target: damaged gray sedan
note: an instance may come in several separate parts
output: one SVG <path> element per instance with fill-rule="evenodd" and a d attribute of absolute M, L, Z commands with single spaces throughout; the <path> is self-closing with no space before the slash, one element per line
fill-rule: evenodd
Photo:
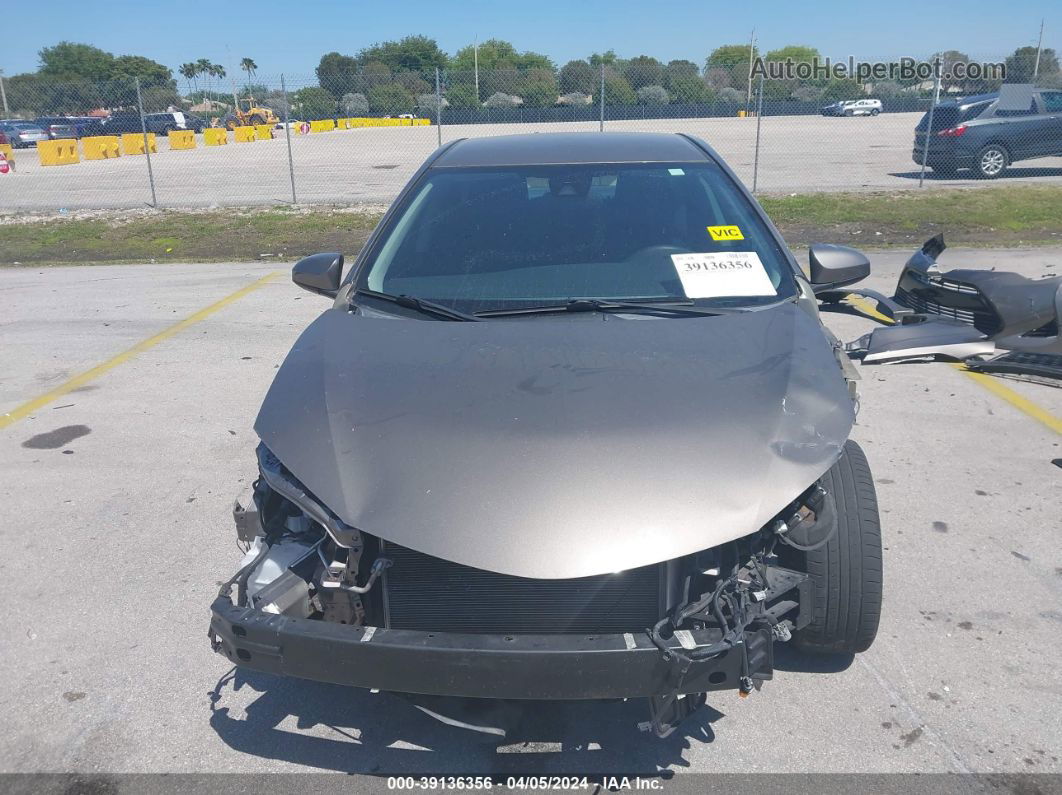
<path fill-rule="evenodd" d="M 809 280 L 754 199 L 709 146 L 682 135 L 579 133 L 460 140 L 438 149 L 412 178 L 345 275 L 341 254 L 315 254 L 294 266 L 293 281 L 333 303 L 297 340 L 270 388 L 257 419 L 259 478 L 234 513 L 248 555 L 212 605 L 211 642 L 232 663 L 261 671 L 409 694 L 510 699 L 648 698 L 655 732 L 665 736 L 715 689 L 753 690 L 772 677 L 774 643 L 791 641 L 807 651 L 857 653 L 870 647 L 878 627 L 882 582 L 880 530 L 873 482 L 863 451 L 848 438 L 857 409 L 856 377 L 842 347 L 820 323 L 815 293 L 851 284 L 870 272 L 865 256 L 840 246 L 813 245 Z"/>

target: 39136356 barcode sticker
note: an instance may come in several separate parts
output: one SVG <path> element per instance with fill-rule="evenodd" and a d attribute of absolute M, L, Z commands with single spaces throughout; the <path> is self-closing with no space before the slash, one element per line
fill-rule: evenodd
<path fill-rule="evenodd" d="M 770 296 L 776 294 L 776 289 L 756 252 L 727 252 L 682 253 L 670 255 L 687 298 L 705 298 L 735 296 Z"/>

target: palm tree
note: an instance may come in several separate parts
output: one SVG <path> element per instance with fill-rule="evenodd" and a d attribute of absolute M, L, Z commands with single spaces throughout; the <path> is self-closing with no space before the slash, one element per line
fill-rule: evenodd
<path fill-rule="evenodd" d="M 193 62 L 189 62 L 181 65 L 178 71 L 188 81 L 190 93 L 194 90 L 193 85 L 198 74 L 197 65 Z"/>
<path fill-rule="evenodd" d="M 209 76 L 212 75 L 212 63 L 207 58 L 200 58 L 194 63 L 197 75 L 201 74 Z M 207 87 L 204 91 L 209 91 L 209 81 L 207 81 Z M 203 99 L 206 99 L 205 94 Z"/>
<path fill-rule="evenodd" d="M 257 66 L 253 59 L 246 57 L 241 60 L 240 66 L 248 75 L 248 83 L 249 85 L 258 67 Z"/>

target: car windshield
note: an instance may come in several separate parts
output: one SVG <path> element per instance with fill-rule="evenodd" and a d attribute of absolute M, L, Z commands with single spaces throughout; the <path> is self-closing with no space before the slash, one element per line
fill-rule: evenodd
<path fill-rule="evenodd" d="M 745 195 L 720 167 L 707 163 L 497 167 L 486 169 L 441 169 L 429 171 L 409 195 L 370 252 L 356 279 L 359 287 L 393 295 L 408 295 L 467 312 L 557 304 L 581 298 L 621 300 L 681 300 L 709 306 L 750 306 L 767 304 L 795 294 L 795 284 L 787 256 Z"/>

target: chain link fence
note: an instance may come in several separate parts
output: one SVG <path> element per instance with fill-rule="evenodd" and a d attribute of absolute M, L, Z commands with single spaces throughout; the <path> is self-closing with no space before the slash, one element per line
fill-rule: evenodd
<path fill-rule="evenodd" d="M 66 208 L 199 207 L 286 204 L 387 204 L 435 147 L 458 138 L 537 132 L 649 131 L 691 134 L 711 144 L 751 189 L 772 193 L 884 190 L 971 183 L 974 179 L 1062 182 L 1062 90 L 1057 71 L 1037 77 L 1036 85 L 1005 83 L 998 73 L 959 76 L 944 62 L 935 74 L 891 75 L 863 82 L 834 74 L 771 73 L 753 62 L 697 64 L 633 59 L 622 64 L 568 65 L 560 70 L 391 72 L 364 70 L 326 78 L 296 76 L 254 77 L 242 87 L 216 80 L 140 84 L 136 79 L 102 84 L 6 80 L 2 150 L 14 167 L 0 177 L 0 211 L 54 211 Z"/>

